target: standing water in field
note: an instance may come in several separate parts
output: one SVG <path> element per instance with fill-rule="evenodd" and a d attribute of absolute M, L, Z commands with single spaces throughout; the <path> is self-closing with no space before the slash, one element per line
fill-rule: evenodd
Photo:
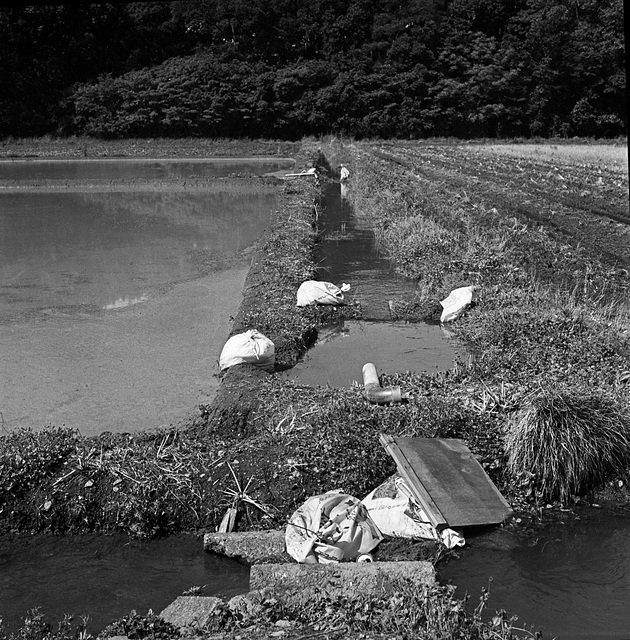
<path fill-rule="evenodd" d="M 348 186 L 330 183 L 323 198 L 320 226 L 323 239 L 320 245 L 319 257 L 321 268 L 320 279 L 339 285 L 344 281 L 352 286 L 347 297 L 360 302 L 363 321 L 343 321 L 337 325 L 320 328 L 318 342 L 286 376 L 304 384 L 342 387 L 357 382 L 362 383 L 362 367 L 367 362 L 373 362 L 380 373 L 428 372 L 433 373 L 450 369 L 460 352 L 448 339 L 439 324 L 392 322 L 388 303 L 390 299 L 412 299 L 416 283 L 397 274 L 388 259 L 379 253 L 372 229 L 359 218 L 344 195 Z"/>
<path fill-rule="evenodd" d="M 276 186 L 258 180 L 217 178 L 228 173 L 252 175 L 292 166 L 291 160 L 213 161 L 68 161 L 0 162 L 0 350 L 3 360 L 0 381 L 0 427 L 8 430 L 66 425 L 87 436 L 107 432 L 131 432 L 177 423 L 202 403 L 210 402 L 217 387 L 218 357 L 240 303 L 251 253 L 277 201 Z"/>

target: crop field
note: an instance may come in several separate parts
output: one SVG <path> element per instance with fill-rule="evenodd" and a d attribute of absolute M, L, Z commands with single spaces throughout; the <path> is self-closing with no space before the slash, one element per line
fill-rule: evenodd
<path fill-rule="evenodd" d="M 595 164 L 612 171 L 617 170 L 626 175 L 628 171 L 628 161 L 627 146 L 620 144 L 535 144 L 531 143 L 517 144 L 486 144 L 474 145 L 479 151 L 491 154 L 508 155 L 520 159 L 526 159 L 530 158 L 554 161 L 564 163 L 574 163 L 585 166 Z"/>
<path fill-rule="evenodd" d="M 590 259 L 603 261 L 613 268 L 630 269 L 630 249 L 627 146 L 599 145 L 488 145 L 478 144 L 456 145 L 412 145 L 397 143 L 371 147 L 371 154 L 381 160 L 383 173 L 392 175 L 403 172 L 415 180 L 417 188 L 426 186 L 427 192 L 439 192 L 442 201 L 465 200 L 478 212 L 481 208 L 504 220 L 512 219 L 515 224 L 536 224 L 544 226 L 561 243 L 584 250 Z"/>

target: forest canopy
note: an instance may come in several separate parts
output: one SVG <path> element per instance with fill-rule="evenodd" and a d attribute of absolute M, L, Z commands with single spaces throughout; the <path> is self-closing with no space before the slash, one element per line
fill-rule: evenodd
<path fill-rule="evenodd" d="M 357 137 L 410 138 L 449 136 L 464 138 L 493 137 L 570 136 L 614 137 L 626 134 L 626 84 L 623 0 L 308 0 L 180 0 L 175 2 L 42 4 L 0 7 L 0 137 L 88 135 L 109 138 L 146 137 L 267 137 L 289 139 L 332 133 Z"/>

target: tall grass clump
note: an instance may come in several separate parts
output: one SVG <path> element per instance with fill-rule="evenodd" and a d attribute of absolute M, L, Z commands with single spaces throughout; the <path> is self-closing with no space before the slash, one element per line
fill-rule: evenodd
<path fill-rule="evenodd" d="M 557 390 L 540 389 L 528 395 L 509 423 L 505 441 L 508 469 L 516 477 L 531 478 L 538 498 L 549 501 L 554 500 L 566 502 L 573 496 L 583 495 L 613 477 L 626 477 L 630 468 L 630 418 L 626 409 L 610 397 L 578 390 Z"/>

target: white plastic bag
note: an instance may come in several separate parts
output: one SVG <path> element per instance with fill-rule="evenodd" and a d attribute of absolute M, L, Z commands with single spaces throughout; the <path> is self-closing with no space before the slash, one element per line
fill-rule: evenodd
<path fill-rule="evenodd" d="M 375 489 L 362 500 L 367 509 L 370 516 L 382 534 L 397 538 L 422 539 L 439 541 L 448 548 L 465 545 L 465 541 L 462 535 L 453 529 L 447 528 L 438 531 L 431 523 L 427 515 L 416 501 L 403 478 L 396 474 Z"/>
<path fill-rule="evenodd" d="M 448 322 L 456 320 L 463 312 L 476 298 L 476 286 L 468 286 L 456 289 L 451 292 L 448 297 L 440 302 L 443 308 L 440 320 L 442 322 Z"/>
<path fill-rule="evenodd" d="M 308 499 L 291 517 L 285 531 L 285 541 L 287 552 L 300 563 L 320 563 L 324 564 L 344 560 L 354 560 L 374 549 L 382 539 L 382 535 L 370 517 L 366 508 L 358 499 L 338 491 L 332 491 Z"/>
<path fill-rule="evenodd" d="M 275 345 L 271 340 L 255 329 L 251 329 L 243 333 L 235 335 L 229 338 L 225 344 L 221 353 L 219 363 L 221 371 L 237 364 L 249 363 L 257 366 L 269 372 L 273 372 L 275 360 Z"/>
<path fill-rule="evenodd" d="M 331 283 L 311 280 L 302 283 L 298 289 L 297 294 L 297 306 L 300 307 L 319 304 L 324 305 L 338 305 L 344 303 L 344 293 L 350 289 L 350 285 L 343 283 L 341 288 Z"/>

